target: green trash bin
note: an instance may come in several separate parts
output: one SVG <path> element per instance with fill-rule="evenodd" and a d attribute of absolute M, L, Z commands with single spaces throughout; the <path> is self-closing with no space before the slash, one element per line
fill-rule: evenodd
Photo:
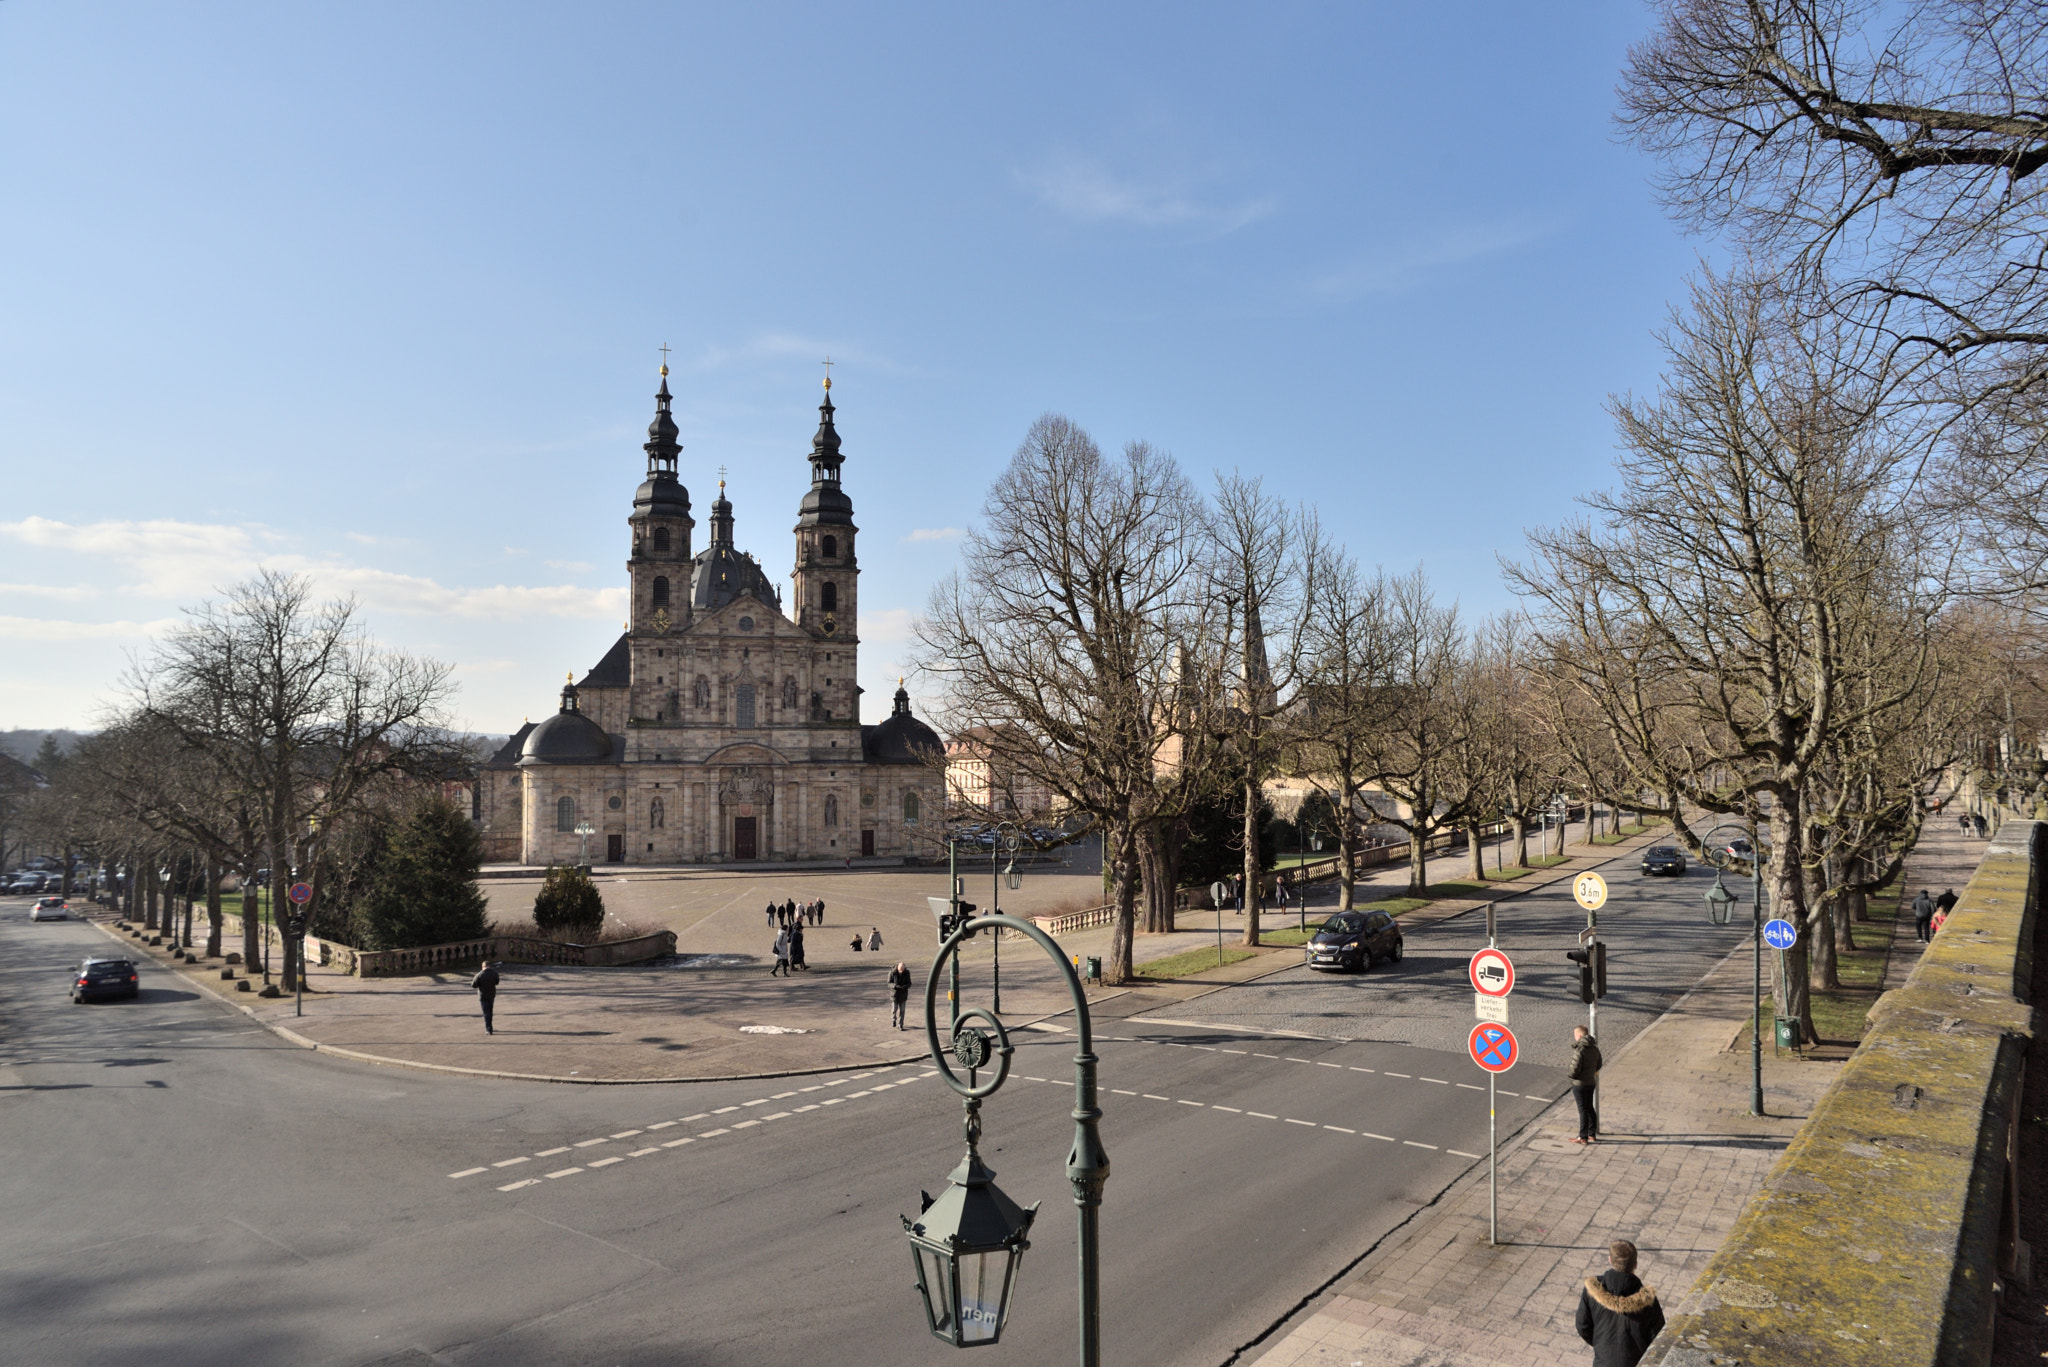
<path fill-rule="evenodd" d="M 1088 981 L 1100 983 L 1102 977 L 1101 957 L 1091 956 L 1085 959 L 1084 979 Z"/>
<path fill-rule="evenodd" d="M 1797 1018 L 1775 1017 L 1776 1045 L 1780 1048 L 1788 1048 L 1797 1049 L 1802 1043 L 1801 1021 Z"/>

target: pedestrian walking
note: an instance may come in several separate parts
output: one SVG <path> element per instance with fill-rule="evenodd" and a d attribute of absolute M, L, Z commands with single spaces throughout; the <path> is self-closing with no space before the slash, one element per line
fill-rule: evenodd
<path fill-rule="evenodd" d="M 795 901 L 792 897 L 786 904 L 785 909 L 785 924 L 793 924 L 795 920 L 796 905 Z"/>
<path fill-rule="evenodd" d="M 771 929 L 775 926 L 779 909 L 775 903 L 769 903 L 766 909 L 767 924 Z"/>
<path fill-rule="evenodd" d="M 825 901 L 821 898 L 814 903 L 817 921 L 817 925 L 822 927 L 825 919 Z"/>
<path fill-rule="evenodd" d="M 1959 899 L 1951 887 L 1935 900 L 1936 912 L 1937 917 L 1944 917 L 1951 912 Z"/>
<path fill-rule="evenodd" d="M 851 949 L 858 954 L 863 948 L 863 940 L 856 930 L 851 940 Z"/>
<path fill-rule="evenodd" d="M 872 952 L 879 952 L 883 946 L 883 939 L 880 934 L 878 927 L 871 927 L 871 933 L 868 940 L 867 948 Z"/>
<path fill-rule="evenodd" d="M 1936 910 L 1935 903 L 1926 889 L 1922 889 L 1912 904 L 1915 922 L 1916 940 L 1923 942 L 1931 940 L 1932 936 L 1931 922 Z"/>
<path fill-rule="evenodd" d="M 1973 816 L 1975 832 L 1980 839 L 1988 838 L 1988 823 L 1983 813 L 1978 813 Z"/>
<path fill-rule="evenodd" d="M 1638 1250 L 1628 1241 L 1615 1241 L 1610 1248 L 1610 1268 L 1599 1276 L 1585 1278 L 1574 1324 L 1581 1339 L 1594 1348 L 1593 1367 L 1636 1367 L 1664 1325 L 1664 1316 L 1655 1289 L 1644 1285 L 1635 1274 Z"/>
<path fill-rule="evenodd" d="M 1598 1075 L 1603 1063 L 1597 1042 L 1584 1026 L 1574 1026 L 1569 1076 L 1578 1110 L 1580 1133 L 1574 1143 L 1591 1144 L 1597 1142 L 1599 1129 L 1596 1102 Z"/>
<path fill-rule="evenodd" d="M 803 927 L 799 923 L 790 930 L 790 963 L 792 969 L 806 969 Z"/>
<path fill-rule="evenodd" d="M 911 987 L 911 974 L 904 962 L 900 960 L 888 978 L 892 993 L 892 1023 L 900 1030 L 906 1028 L 905 1019 L 908 998 Z"/>
<path fill-rule="evenodd" d="M 495 997 L 500 981 L 500 976 L 495 965 L 486 960 L 478 973 L 473 977 L 471 985 L 478 995 L 487 1034 L 494 1034 L 493 1014 Z"/>
<path fill-rule="evenodd" d="M 779 974 L 789 976 L 789 956 L 790 950 L 789 935 L 786 930 L 777 935 L 773 950 L 775 965 L 771 970 L 771 977 Z"/>

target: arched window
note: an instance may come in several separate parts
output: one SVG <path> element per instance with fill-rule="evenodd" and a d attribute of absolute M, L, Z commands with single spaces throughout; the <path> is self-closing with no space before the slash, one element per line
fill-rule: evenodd
<path fill-rule="evenodd" d="M 653 547 L 656 552 L 667 552 L 671 549 L 670 530 L 665 527 L 657 527 L 653 533 Z"/>
<path fill-rule="evenodd" d="M 825 558 L 836 558 L 838 553 L 836 537 L 828 535 L 822 539 L 822 553 Z"/>
<path fill-rule="evenodd" d="M 659 829 L 665 827 L 665 808 L 664 799 L 660 797 L 655 797 L 651 800 L 650 807 L 649 824 L 651 829 Z"/>
<path fill-rule="evenodd" d="M 742 728 L 753 728 L 756 724 L 755 692 L 751 684 L 741 684 L 735 691 L 735 724 Z"/>
<path fill-rule="evenodd" d="M 839 824 L 839 812 L 837 796 L 829 795 L 825 798 L 824 809 L 824 825 L 829 828 L 836 828 Z"/>
<path fill-rule="evenodd" d="M 653 580 L 652 589 L 652 602 L 654 607 L 666 607 L 669 602 L 669 580 L 665 577 L 657 577 Z"/>
<path fill-rule="evenodd" d="M 556 804 L 556 828 L 558 832 L 573 833 L 576 823 L 576 802 L 573 796 L 566 795 L 559 798 Z"/>
<path fill-rule="evenodd" d="M 921 811 L 921 805 L 918 795 L 914 792 L 906 792 L 903 797 L 902 804 L 903 819 L 906 826 L 916 826 L 919 822 Z"/>
<path fill-rule="evenodd" d="M 836 611 L 838 605 L 837 585 L 832 582 L 825 582 L 822 587 L 822 609 L 828 612 Z"/>

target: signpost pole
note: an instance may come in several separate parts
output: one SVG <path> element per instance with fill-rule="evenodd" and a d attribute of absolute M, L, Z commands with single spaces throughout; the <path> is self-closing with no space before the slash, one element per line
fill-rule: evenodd
<path fill-rule="evenodd" d="M 1489 1072 L 1489 1243 L 1498 1246 L 1497 1211 L 1498 1186 L 1497 1179 L 1497 1166 L 1496 1075 Z"/>

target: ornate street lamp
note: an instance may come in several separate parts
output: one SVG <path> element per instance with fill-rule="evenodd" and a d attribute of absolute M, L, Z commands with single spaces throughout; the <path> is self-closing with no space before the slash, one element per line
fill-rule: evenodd
<path fill-rule="evenodd" d="M 1057 964 L 1073 1003 L 1078 1049 L 1075 1059 L 1074 1134 L 1066 1165 L 1079 1220 L 1079 1361 L 1082 1367 L 1100 1367 L 1099 1211 L 1110 1162 L 1099 1140 L 1096 1067 L 1090 1012 L 1072 963 L 1053 940 L 1031 922 L 992 913 L 954 926 L 937 953 L 926 980 L 924 1015 L 929 1053 L 946 1084 L 964 1099 L 967 1153 L 940 1197 L 926 1195 L 919 1219 L 904 1218 L 928 1325 L 935 1336 L 960 1348 L 997 1342 L 1010 1312 L 1020 1262 L 1038 1206 L 1020 1208 L 997 1188 L 978 1154 L 981 1100 L 997 1091 L 1009 1075 L 1013 1048 L 999 1014 L 978 1008 L 957 1012 L 948 1046 L 943 1049 L 936 1022 L 937 986 L 950 958 L 956 969 L 960 946 L 979 930 L 1000 928 L 1032 940 Z M 994 1075 L 984 1082 L 977 1074 L 994 1059 Z M 955 1072 L 948 1057 L 967 1068 L 964 1082 Z M 978 1019 L 992 1028 L 992 1035 L 973 1024 Z"/>
<path fill-rule="evenodd" d="M 1752 1012 L 1752 1080 L 1751 1115 L 1761 1116 L 1765 1113 L 1761 1077 L 1761 1035 L 1756 1023 L 1761 1010 L 1761 969 L 1762 927 L 1760 870 L 1769 853 L 1759 848 L 1754 827 L 1740 823 L 1725 823 L 1708 832 L 1701 840 L 1701 851 L 1717 871 L 1715 887 L 1707 893 L 1710 914 L 1716 924 L 1728 924 L 1735 898 L 1722 886 L 1721 872 L 1737 861 L 1732 840 L 1721 839 L 1722 832 L 1737 832 L 1744 838 L 1752 884 L 1753 975 Z"/>
<path fill-rule="evenodd" d="M 1735 895 L 1727 890 L 1718 869 L 1715 883 L 1704 895 L 1711 922 L 1719 927 L 1730 923 L 1733 906 L 1736 900 Z"/>

